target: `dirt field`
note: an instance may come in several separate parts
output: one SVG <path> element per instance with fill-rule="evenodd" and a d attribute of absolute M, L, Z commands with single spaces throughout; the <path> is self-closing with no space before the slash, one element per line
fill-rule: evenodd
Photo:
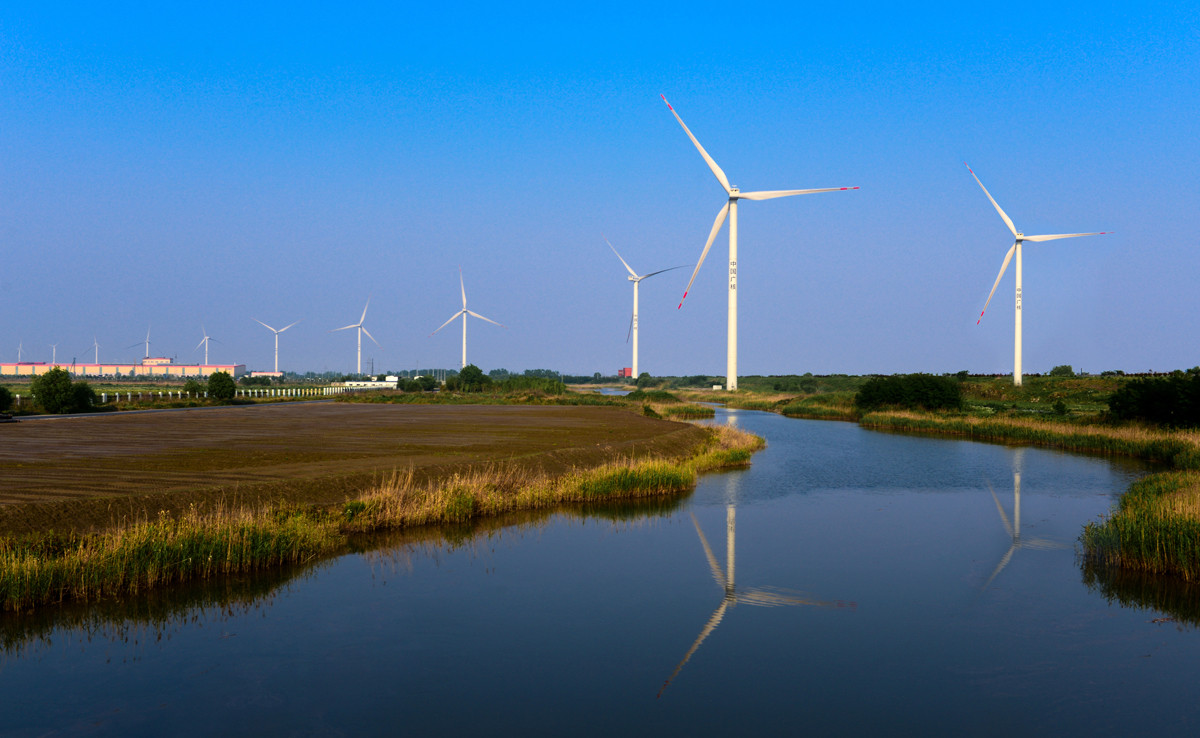
<path fill-rule="evenodd" d="M 505 463 L 558 472 L 576 466 L 593 466 L 616 456 L 643 455 L 683 456 L 701 441 L 703 432 L 691 426 L 649 419 L 621 409 L 600 407 L 383 405 L 348 403 L 296 403 L 148 413 L 116 413 L 73 418 L 26 419 L 19 423 L 0 425 L 0 533 L 101 528 L 117 520 L 221 502 L 251 503 L 282 500 L 306 504 L 335 504 L 398 470 L 414 469 L 419 478 L 440 478 L 473 465 Z"/>

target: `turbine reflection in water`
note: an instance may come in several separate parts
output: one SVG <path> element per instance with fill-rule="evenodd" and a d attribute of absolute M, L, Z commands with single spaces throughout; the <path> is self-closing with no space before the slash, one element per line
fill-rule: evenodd
<path fill-rule="evenodd" d="M 722 570 L 696 517 L 692 513 L 692 519 L 714 580 L 723 593 L 721 601 L 671 675 L 665 681 L 656 696 L 660 697 L 705 640 L 720 624 L 728 608 L 741 604 L 768 607 L 791 605 L 796 606 L 800 605 L 831 608 L 856 607 L 854 602 L 816 600 L 805 597 L 800 593 L 773 587 L 739 589 L 736 584 L 735 570 L 737 486 L 741 475 L 733 474 L 728 477 L 726 530 L 727 538 L 726 571 Z"/>
<path fill-rule="evenodd" d="M 1017 448 L 1014 453 L 1013 485 L 1014 489 L 1013 517 L 1011 523 L 989 481 L 988 486 L 1005 529 L 1011 539 L 1011 545 L 982 588 L 987 589 L 992 582 L 1009 563 L 1018 549 L 1025 548 L 1048 550 L 1066 548 L 1066 544 L 1042 538 L 1025 538 L 1021 537 L 1020 502 L 1021 473 L 1025 448 Z"/>

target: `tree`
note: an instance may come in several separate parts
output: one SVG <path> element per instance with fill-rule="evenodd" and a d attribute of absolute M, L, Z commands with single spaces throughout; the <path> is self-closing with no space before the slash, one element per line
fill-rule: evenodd
<path fill-rule="evenodd" d="M 13 402 L 13 393 L 5 387 L 0 386 L 0 412 L 5 412 L 10 408 Z"/>
<path fill-rule="evenodd" d="M 190 396 L 199 396 L 203 390 L 199 382 L 194 379 L 188 379 L 183 386 L 183 391 Z"/>
<path fill-rule="evenodd" d="M 460 372 L 458 378 L 458 386 L 462 391 L 471 392 L 481 391 L 491 386 L 491 378 L 484 374 L 480 368 L 473 364 L 467 364 Z"/>
<path fill-rule="evenodd" d="M 647 372 L 641 372 L 637 378 L 636 383 L 637 388 L 642 389 L 649 387 L 653 382 L 651 375 Z"/>
<path fill-rule="evenodd" d="M 1075 373 L 1071 365 L 1059 365 L 1050 370 L 1048 375 L 1052 377 L 1074 377 Z"/>
<path fill-rule="evenodd" d="M 56 367 L 34 378 L 31 384 L 31 391 L 46 412 L 51 414 L 71 412 L 74 404 L 74 397 L 72 391 L 72 381 L 69 373 L 63 369 Z"/>
<path fill-rule="evenodd" d="M 873 377 L 864 384 L 856 395 L 854 401 L 855 406 L 862 410 L 870 410 L 881 406 L 922 407 L 929 410 L 942 409 L 959 409 L 962 404 L 961 386 L 959 382 L 946 377 L 940 377 L 924 374 L 910 374 L 885 377 Z"/>
<path fill-rule="evenodd" d="M 221 400 L 225 400 L 232 399 L 236 392 L 236 385 L 230 374 L 226 372 L 215 372 L 208 377 L 207 389 L 209 397 Z"/>

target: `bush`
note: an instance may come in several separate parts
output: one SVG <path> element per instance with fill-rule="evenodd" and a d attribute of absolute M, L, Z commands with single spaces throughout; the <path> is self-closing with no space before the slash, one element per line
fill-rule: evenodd
<path fill-rule="evenodd" d="M 481 369 L 473 364 L 467 364 L 459 373 L 458 378 L 457 389 L 466 392 L 480 392 L 490 388 L 492 383 L 491 378 L 483 373 Z"/>
<path fill-rule="evenodd" d="M 959 409 L 963 405 L 960 383 L 954 379 L 924 374 L 911 374 L 870 378 L 855 396 L 854 405 L 861 410 L 869 410 L 884 406 L 893 406 L 909 408 L 923 408 L 928 410 L 947 409 Z"/>
<path fill-rule="evenodd" d="M 194 379 L 188 379 L 183 386 L 183 392 L 187 393 L 190 396 L 199 396 L 203 391 L 203 389 L 199 382 Z"/>
<path fill-rule="evenodd" d="M 1200 426 L 1200 375 L 1175 371 L 1170 376 L 1158 378 L 1140 378 L 1124 384 L 1109 399 L 1109 414 L 1113 420 L 1137 420 L 1174 427 L 1189 427 Z"/>
<path fill-rule="evenodd" d="M 1056 377 L 1074 377 L 1075 373 L 1071 365 L 1059 365 L 1050 370 L 1047 376 Z"/>
<path fill-rule="evenodd" d="M 6 412 L 12 405 L 14 397 L 10 390 L 5 387 L 0 387 L 0 412 Z"/>
<path fill-rule="evenodd" d="M 56 367 L 32 379 L 31 391 L 45 411 L 52 414 L 72 412 L 74 399 L 70 375 L 66 370 Z"/>
<path fill-rule="evenodd" d="M 210 398 L 221 400 L 228 400 L 233 398 L 236 393 L 236 385 L 230 374 L 226 372 L 215 372 L 209 376 L 207 386 L 207 391 Z"/>

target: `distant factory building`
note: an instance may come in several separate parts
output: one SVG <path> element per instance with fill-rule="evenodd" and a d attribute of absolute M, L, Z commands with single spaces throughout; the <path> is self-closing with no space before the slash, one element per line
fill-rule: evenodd
<path fill-rule="evenodd" d="M 137 363 L 94 363 L 0 362 L 0 376 L 29 377 L 40 375 L 56 367 L 66 370 L 75 376 L 88 377 L 205 377 L 218 372 L 226 372 L 236 379 L 246 373 L 245 365 L 237 364 L 177 364 L 169 357 L 148 357 Z"/>

